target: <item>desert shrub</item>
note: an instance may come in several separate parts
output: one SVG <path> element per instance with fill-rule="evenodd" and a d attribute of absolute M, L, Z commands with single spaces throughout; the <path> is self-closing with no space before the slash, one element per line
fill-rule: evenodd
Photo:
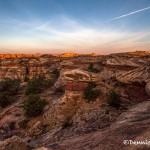
<path fill-rule="evenodd" d="M 95 88 L 96 84 L 92 82 L 93 83 L 89 83 L 87 87 L 86 89 L 85 87 L 84 94 L 84 98 L 88 101 L 86 102 L 94 101 L 101 93 L 101 91 L 97 89 L 92 89 Z"/>
<path fill-rule="evenodd" d="M 40 96 L 36 94 L 30 94 L 26 100 L 24 100 L 22 107 L 23 107 L 25 114 L 25 116 L 32 117 L 37 116 L 41 114 L 45 105 L 47 104 L 46 100 L 40 98 Z"/>
<path fill-rule="evenodd" d="M 67 128 L 73 125 L 73 123 L 71 119 L 70 118 L 66 118 L 63 123 L 62 126 L 63 129 Z"/>
<path fill-rule="evenodd" d="M 55 68 L 52 73 L 53 73 L 53 74 L 57 79 L 60 75 L 60 71 L 56 68 Z"/>
<path fill-rule="evenodd" d="M 63 94 L 65 91 L 65 89 L 61 87 L 60 87 L 56 89 L 56 93 L 59 93 Z"/>
<path fill-rule="evenodd" d="M 5 91 L 7 92 L 1 92 L 0 95 L 0 107 L 4 108 L 10 104 L 12 103 L 12 102 L 9 92 Z"/>
<path fill-rule="evenodd" d="M 18 92 L 20 85 L 20 80 L 18 79 L 14 79 L 7 78 L 3 79 L 0 83 L 0 92 L 6 92 L 6 91 L 10 93 L 10 95 L 14 95 Z"/>
<path fill-rule="evenodd" d="M 15 128 L 15 126 L 16 122 L 14 121 L 12 121 L 8 123 L 8 126 L 9 130 L 14 130 Z"/>
<path fill-rule="evenodd" d="M 94 82 L 89 82 L 88 85 L 89 88 L 95 88 L 96 87 L 96 83 Z"/>
<path fill-rule="evenodd" d="M 29 81 L 29 77 L 27 76 L 25 76 L 24 81 L 24 82 L 28 82 Z"/>
<path fill-rule="evenodd" d="M 95 73 L 99 73 L 101 71 L 99 69 L 94 67 L 93 63 L 91 63 L 88 68 L 88 71 Z"/>
<path fill-rule="evenodd" d="M 110 91 L 107 95 L 107 101 L 108 105 L 116 108 L 119 108 L 120 106 L 121 101 L 120 94 L 115 91 Z"/>
<path fill-rule="evenodd" d="M 16 113 L 15 116 L 18 117 L 22 115 L 20 113 Z"/>
<path fill-rule="evenodd" d="M 18 123 L 18 124 L 20 128 L 25 129 L 27 126 L 27 124 L 30 120 L 27 118 L 25 118 Z"/>
<path fill-rule="evenodd" d="M 36 77 L 34 77 L 30 80 L 28 81 L 26 91 L 25 89 L 25 93 L 26 95 L 33 94 L 37 94 L 41 92 L 43 92 L 41 91 L 47 88 L 51 85 L 52 85 L 52 81 L 50 80 L 46 80 L 45 76 L 41 75 L 40 75 Z"/>

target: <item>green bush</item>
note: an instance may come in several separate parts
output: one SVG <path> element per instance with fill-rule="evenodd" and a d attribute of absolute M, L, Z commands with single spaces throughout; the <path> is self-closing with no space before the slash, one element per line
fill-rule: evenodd
<path fill-rule="evenodd" d="M 25 91 L 26 96 L 27 95 L 32 94 L 37 94 L 41 92 L 43 92 L 41 91 L 47 88 L 51 85 L 52 85 L 52 81 L 50 80 L 46 80 L 45 76 L 40 75 L 36 77 L 34 77 L 30 80 L 28 82 L 27 87 Z"/>
<path fill-rule="evenodd" d="M 10 93 L 10 95 L 14 95 L 18 92 L 20 85 L 20 80 L 16 79 L 4 78 L 6 79 L 3 79 L 0 83 L 0 92 L 6 92 L 6 91 Z"/>
<path fill-rule="evenodd" d="M 25 129 L 27 126 L 27 124 L 30 120 L 27 118 L 25 118 L 18 123 L 18 124 L 20 128 Z"/>
<path fill-rule="evenodd" d="M 63 123 L 62 125 L 62 129 L 68 128 L 69 127 L 73 125 L 73 123 L 71 119 L 70 118 L 66 118 Z"/>
<path fill-rule="evenodd" d="M 44 106 L 48 103 L 43 99 L 41 99 L 38 95 L 34 94 L 30 94 L 26 100 L 25 99 L 22 106 L 25 112 L 25 116 L 32 117 L 40 115 L 42 113 Z"/>
<path fill-rule="evenodd" d="M 60 87 L 56 89 L 56 93 L 59 93 L 64 94 L 65 93 L 65 89 L 61 87 Z"/>
<path fill-rule="evenodd" d="M 116 108 L 119 108 L 120 106 L 121 101 L 120 94 L 115 91 L 110 91 L 107 95 L 107 101 L 108 105 Z"/>
<path fill-rule="evenodd" d="M 0 95 L 0 107 L 4 108 L 10 104 L 12 103 L 12 102 L 9 92 L 5 91 L 7 92 L 1 92 Z"/>
<path fill-rule="evenodd" d="M 99 73 L 100 71 L 100 70 L 94 67 L 93 63 L 89 65 L 88 70 L 89 71 L 95 73 Z"/>
<path fill-rule="evenodd" d="M 101 91 L 97 89 L 92 89 L 96 87 L 96 84 L 94 83 L 89 83 L 87 87 L 86 89 L 85 87 L 84 94 L 84 98 L 88 101 L 86 102 L 94 101 L 101 93 Z"/>
<path fill-rule="evenodd" d="M 54 74 L 57 79 L 60 75 L 60 71 L 56 68 L 57 69 L 54 69 L 52 73 Z"/>
<path fill-rule="evenodd" d="M 24 82 L 28 82 L 29 80 L 28 76 L 26 76 L 25 75 Z"/>

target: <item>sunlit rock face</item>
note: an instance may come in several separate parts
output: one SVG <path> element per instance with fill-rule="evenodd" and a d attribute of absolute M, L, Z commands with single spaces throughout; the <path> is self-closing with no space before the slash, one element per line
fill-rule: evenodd
<path fill-rule="evenodd" d="M 35 57 L 39 57 L 42 55 L 38 54 L 0 54 L 0 59 L 13 58 L 26 58 Z"/>

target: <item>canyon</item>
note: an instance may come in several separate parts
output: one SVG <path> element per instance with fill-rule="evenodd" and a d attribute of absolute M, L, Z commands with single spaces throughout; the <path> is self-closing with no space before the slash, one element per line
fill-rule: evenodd
<path fill-rule="evenodd" d="M 60 55 L 62 56 L 40 55 L 12 55 L 12 57 L 0 56 L 0 80 L 7 78 L 20 80 L 20 91 L 14 96 L 15 102 L 5 108 L 0 108 L 0 150 L 5 146 L 6 150 L 11 147 L 15 150 L 26 150 L 30 149 L 45 150 L 100 150 L 111 149 L 116 150 L 121 149 L 126 150 L 131 149 L 135 150 L 144 149 L 149 149 L 149 145 L 124 145 L 122 140 L 141 140 L 145 141 L 150 139 L 150 124 L 150 101 L 150 53 L 132 52 L 134 53 L 125 53 L 106 55 L 102 55 L 102 56 L 94 54 L 86 55 L 79 55 L 72 53 Z M 42 114 L 35 117 L 31 117 L 27 124 L 27 128 L 23 129 L 16 124 L 25 118 L 21 105 L 26 96 L 24 92 L 28 83 L 26 79 L 30 80 L 39 75 L 45 76 L 46 80 L 50 80 L 53 81 L 51 86 L 39 93 L 40 97 L 46 100 L 48 103 L 45 107 Z M 120 107 L 116 108 L 108 105 L 107 98 L 110 91 L 115 91 L 120 94 L 121 102 Z M 92 90 L 99 90 L 100 92 L 98 96 L 94 99 L 87 100 L 85 97 L 85 91 L 91 83 L 95 84 Z M 3 126 L 7 126 L 10 121 L 15 121 L 16 125 L 14 130 L 5 133 Z M 56 77 L 55 70 L 59 71 L 59 75 Z M 60 88 L 64 90 L 63 92 L 59 92 Z"/>

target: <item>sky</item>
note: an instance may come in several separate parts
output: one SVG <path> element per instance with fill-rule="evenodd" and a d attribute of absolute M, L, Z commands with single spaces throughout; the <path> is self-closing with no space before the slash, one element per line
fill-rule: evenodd
<path fill-rule="evenodd" d="M 0 53 L 42 53 L 40 54 L 49 53 L 64 53 L 68 52 L 83 53 L 91 53 L 106 54 L 129 51 L 142 50 L 150 50 L 150 0 L 0 0 Z"/>

